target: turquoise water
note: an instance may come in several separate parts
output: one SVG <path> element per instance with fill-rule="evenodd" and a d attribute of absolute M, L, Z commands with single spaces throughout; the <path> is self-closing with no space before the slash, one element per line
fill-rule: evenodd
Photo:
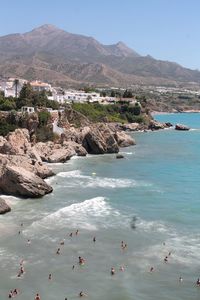
<path fill-rule="evenodd" d="M 138 145 L 121 150 L 126 159 L 116 160 L 115 155 L 89 156 L 85 158 L 75 158 L 65 164 L 52 165 L 58 175 L 48 180 L 54 188 L 54 193 L 38 200 L 24 200 L 7 196 L 7 201 L 11 204 L 12 213 L 0 217 L 0 300 L 7 299 L 9 289 L 19 288 L 20 292 L 18 299 L 25 300 L 34 299 L 35 294 L 39 292 L 42 300 L 78 299 L 79 292 L 83 290 L 90 299 L 130 300 L 134 299 L 145 300 L 184 300 L 200 299 L 200 289 L 194 285 L 200 274 L 199 262 L 200 256 L 200 236 L 199 232 L 200 210 L 200 187 L 199 183 L 200 173 L 200 114 L 173 114 L 156 116 L 156 120 L 185 124 L 191 127 L 192 131 L 180 132 L 172 129 L 163 131 L 133 134 Z M 21 259 L 24 260 L 25 275 L 20 280 L 16 277 Z M 85 265 L 81 267 L 78 263 L 78 256 L 85 258 Z M 114 276 L 109 275 L 112 266 L 117 271 Z M 121 241 L 127 244 L 127 249 L 121 250 Z M 164 257 L 171 251 L 167 264 L 164 261 Z M 61 247 L 61 255 L 56 255 L 57 247 Z M 48 280 L 48 274 L 52 272 L 52 281 Z M 153 265 L 155 272 L 148 272 Z M 123 265 L 125 272 L 119 270 Z M 183 282 L 178 282 L 181 275 Z M 78 228 L 78 236 L 74 234 Z M 96 243 L 92 242 L 95 235 Z M 64 246 L 59 245 L 64 240 Z M 68 236 L 73 231 L 73 236 Z M 29 238 L 31 243 L 26 243 Z"/>

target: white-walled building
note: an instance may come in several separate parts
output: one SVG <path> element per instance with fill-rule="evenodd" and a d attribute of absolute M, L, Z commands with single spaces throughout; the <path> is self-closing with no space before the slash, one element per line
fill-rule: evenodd
<path fill-rule="evenodd" d="M 30 84 L 33 90 L 36 91 L 40 92 L 41 91 L 51 91 L 52 88 L 50 84 L 40 81 L 36 80 L 35 81 L 31 81 Z"/>
<path fill-rule="evenodd" d="M 27 82 L 26 80 L 18 78 L 17 78 L 8 78 L 3 81 L 1 81 L 1 89 L 4 93 L 5 97 L 16 97 L 16 90 L 15 81 L 16 79 L 18 80 L 17 89 L 17 96 L 19 96 L 19 94 L 23 86 L 23 84 Z"/>

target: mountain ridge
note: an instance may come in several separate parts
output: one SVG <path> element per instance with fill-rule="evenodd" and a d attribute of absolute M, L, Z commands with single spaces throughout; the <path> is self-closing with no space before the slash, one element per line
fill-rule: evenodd
<path fill-rule="evenodd" d="M 109 45 L 103 45 L 92 37 L 70 33 L 51 24 L 45 24 L 25 33 L 16 33 L 0 37 L 0 69 L 1 75 L 5 76 L 22 77 L 29 80 L 34 79 L 47 80 L 54 84 L 73 85 L 87 84 L 98 85 L 107 85 L 126 86 L 134 84 L 155 84 L 174 85 L 192 82 L 199 84 L 200 80 L 200 71 L 192 70 L 183 67 L 176 63 L 172 62 L 157 60 L 150 56 L 142 56 L 120 41 L 115 44 Z M 24 77 L 28 74 L 29 79 Z M 41 75 L 39 70 L 42 70 Z"/>

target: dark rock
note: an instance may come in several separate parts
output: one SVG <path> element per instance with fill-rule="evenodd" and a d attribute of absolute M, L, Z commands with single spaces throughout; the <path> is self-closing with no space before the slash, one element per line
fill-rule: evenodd
<path fill-rule="evenodd" d="M 4 199 L 0 198 L 0 214 L 4 214 L 11 211 L 10 205 L 9 207 L 8 205 Z"/>
<path fill-rule="evenodd" d="M 121 154 L 117 154 L 116 157 L 116 159 L 121 159 L 125 157 Z"/>
<path fill-rule="evenodd" d="M 190 130 L 191 129 L 187 126 L 182 124 L 176 124 L 175 126 L 175 130 L 186 131 Z"/>

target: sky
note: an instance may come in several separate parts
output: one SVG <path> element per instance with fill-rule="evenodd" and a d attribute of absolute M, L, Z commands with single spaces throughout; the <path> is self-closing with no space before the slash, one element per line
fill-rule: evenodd
<path fill-rule="evenodd" d="M 69 32 L 93 37 L 103 44 L 113 44 L 122 41 L 141 55 L 150 55 L 157 59 L 177 62 L 183 66 L 193 69 L 200 69 L 200 0 L 33 0 L 10 0 L 8 1 L 0 0 L 1 13 L 0 22 L 0 36 L 15 33 L 23 33 L 31 30 L 44 24 L 52 24 Z"/>

